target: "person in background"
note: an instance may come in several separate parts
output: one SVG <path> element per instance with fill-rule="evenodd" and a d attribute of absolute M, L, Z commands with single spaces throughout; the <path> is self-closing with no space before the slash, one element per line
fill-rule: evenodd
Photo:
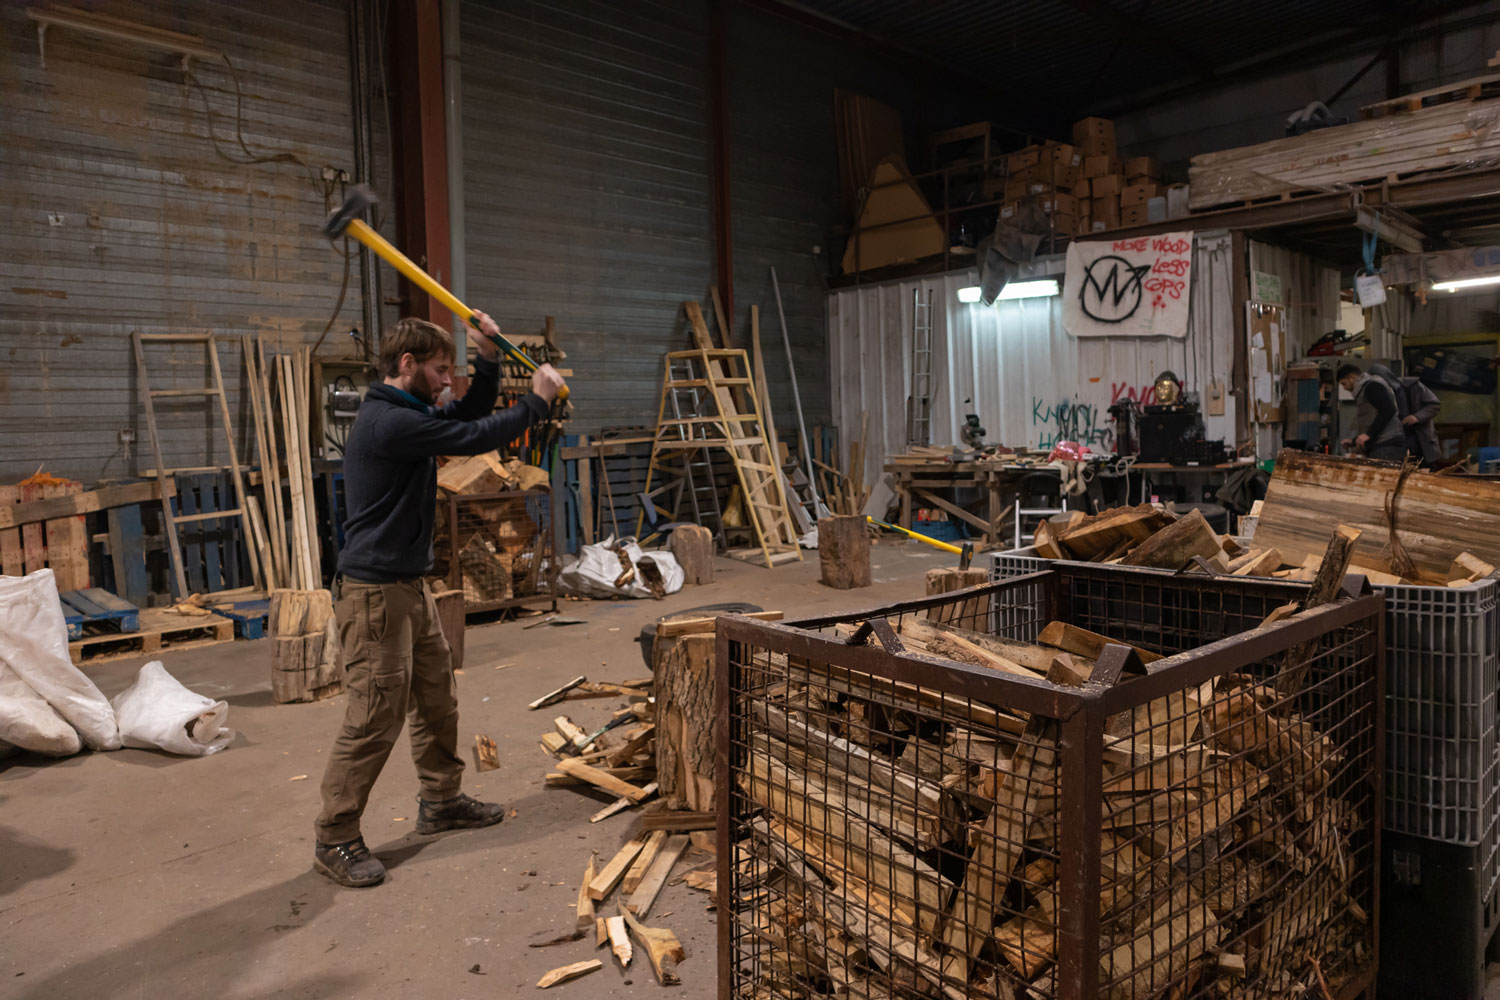
<path fill-rule="evenodd" d="M 1369 366 L 1368 373 L 1381 379 L 1392 391 L 1396 399 L 1397 415 L 1404 429 L 1408 453 L 1418 458 L 1424 467 L 1434 467 L 1441 458 L 1435 424 L 1435 419 L 1440 407 L 1440 401 L 1436 394 L 1417 377 L 1400 377 L 1384 364 L 1377 363 Z"/>
<path fill-rule="evenodd" d="M 1362 453 L 1365 457 L 1386 461 L 1399 462 L 1404 460 L 1406 453 L 1405 431 L 1397 413 L 1396 395 L 1385 381 L 1377 376 L 1363 372 L 1356 365 L 1344 364 L 1337 370 L 1337 378 L 1341 386 L 1353 395 L 1356 407 L 1355 436 L 1342 442 L 1345 449 Z"/>

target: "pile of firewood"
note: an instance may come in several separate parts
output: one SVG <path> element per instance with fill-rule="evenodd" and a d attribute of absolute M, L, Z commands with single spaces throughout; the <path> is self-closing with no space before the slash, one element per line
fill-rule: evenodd
<path fill-rule="evenodd" d="M 931 689 L 772 652 L 768 669 L 785 678 L 745 698 L 746 745 L 736 780 L 753 811 L 736 820 L 735 898 L 752 906 L 734 917 L 752 972 L 738 995 L 748 998 L 1054 997 L 1058 995 L 1060 804 L 1071 793 L 1059 769 L 1059 722 Z M 1370 869 L 1367 794 L 1354 806 L 1334 778 L 1378 766 L 1340 746 L 1293 707 L 1312 650 L 1296 646 L 1271 681 L 1233 672 L 1111 718 L 1103 744 L 1099 965 L 1100 995 L 1120 1000 L 1184 996 L 1332 997 L 1370 962 Z M 1060 621 L 1046 625 L 1034 644 L 1012 642 L 952 624 L 975 619 L 958 602 L 915 614 L 835 627 L 846 641 L 869 641 L 889 627 L 908 650 L 1062 687 L 1129 684 L 1110 639 Z M 1336 537 L 1308 608 L 1333 598 L 1348 557 L 1348 540 Z M 1125 670 L 1163 659 L 1132 646 Z M 1159 524 L 1135 540 L 1138 547 L 1177 521 Z M 1288 605 L 1267 622 L 1298 614 Z M 1073 831 L 1071 852 L 1089 835 Z"/>
<path fill-rule="evenodd" d="M 594 824 L 641 807 L 640 832 L 601 867 L 590 858 L 577 901 L 577 930 L 568 940 L 579 940 L 592 928 L 597 947 L 607 943 L 623 969 L 633 960 L 631 938 L 644 947 L 660 984 L 677 985 L 676 965 L 686 956 L 671 930 L 643 925 L 657 898 L 691 848 L 709 856 L 714 853 L 715 807 L 712 686 L 715 619 L 698 614 L 659 622 L 652 637 L 653 677 L 616 683 L 597 683 L 580 676 L 529 704 L 534 711 L 577 699 L 619 697 L 629 702 L 590 731 L 563 714 L 553 719 L 554 731 L 540 734 L 540 746 L 555 760 L 544 781 L 548 788 L 596 789 L 616 797 L 589 817 Z M 598 969 L 603 962 L 588 960 L 550 971 L 538 985 L 546 988 Z M 717 882 L 711 867 L 698 866 L 681 876 L 680 881 L 709 895 L 711 909 Z M 605 917 L 595 911 L 618 890 L 618 915 Z M 779 619 L 781 612 L 757 612 L 756 618 Z"/>
<path fill-rule="evenodd" d="M 440 572 L 446 574 L 456 559 L 467 602 L 475 605 L 535 593 L 544 556 L 542 549 L 545 537 L 528 513 L 525 498 L 471 502 L 459 505 L 458 525 L 448 526 L 448 497 L 466 497 L 539 488 L 547 485 L 550 479 L 546 470 L 524 464 L 514 458 L 502 461 L 496 452 L 447 459 L 438 471 L 439 501 L 436 514 L 435 549 Z"/>
<path fill-rule="evenodd" d="M 1269 545 L 1259 546 L 1216 533 L 1197 509 L 1182 517 L 1161 507 L 1150 504 L 1106 510 L 1093 516 L 1075 512 L 1039 524 L 1034 543 L 1037 555 L 1049 558 L 1248 577 L 1267 577 L 1306 582 L 1313 579 L 1322 560 L 1321 553 L 1308 553 L 1298 565 L 1288 565 L 1279 549 Z M 1469 585 L 1495 573 L 1495 567 L 1466 551 L 1457 553 L 1442 583 L 1456 587 Z M 1431 585 L 1437 581 L 1426 575 L 1400 575 L 1366 564 L 1356 555 L 1350 571 L 1362 574 L 1377 586 L 1406 583 Z M 1357 539 L 1362 532 L 1351 529 Z"/>

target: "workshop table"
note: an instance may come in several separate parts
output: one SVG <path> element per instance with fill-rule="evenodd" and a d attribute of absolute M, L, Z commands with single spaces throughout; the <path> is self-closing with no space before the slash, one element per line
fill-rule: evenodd
<path fill-rule="evenodd" d="M 1014 462 L 981 461 L 964 462 L 889 462 L 884 465 L 884 471 L 892 475 L 896 492 L 901 500 L 900 525 L 914 531 L 913 506 L 938 508 L 978 530 L 985 542 L 996 545 L 1009 538 L 1007 514 L 1015 501 L 1016 486 L 1023 477 L 1035 475 L 1049 475 L 1060 482 L 1060 470 L 1051 464 L 1021 465 Z M 960 505 L 952 496 L 941 496 L 967 489 L 981 491 L 988 516 L 984 518 Z"/>

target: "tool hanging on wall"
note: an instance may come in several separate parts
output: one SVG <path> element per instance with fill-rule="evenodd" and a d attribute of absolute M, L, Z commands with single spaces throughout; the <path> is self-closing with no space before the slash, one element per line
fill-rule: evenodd
<path fill-rule="evenodd" d="M 480 328 L 474 310 L 466 305 L 358 217 L 362 212 L 378 203 L 378 199 L 367 186 L 355 185 L 344 202 L 328 219 L 323 228 L 324 234 L 331 240 L 344 236 L 352 237 L 379 255 L 403 275 L 475 329 Z M 490 338 L 501 352 L 529 371 L 534 371 L 540 366 L 503 335 Z M 564 403 L 569 397 L 569 388 L 562 385 L 556 398 Z"/>

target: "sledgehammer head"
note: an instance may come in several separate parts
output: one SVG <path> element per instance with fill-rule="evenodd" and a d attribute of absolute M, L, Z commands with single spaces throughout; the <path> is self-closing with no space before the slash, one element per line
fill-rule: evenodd
<path fill-rule="evenodd" d="M 347 197 L 341 206 L 330 215 L 323 228 L 325 234 L 331 241 L 343 235 L 349 223 L 367 209 L 379 203 L 379 199 L 367 185 L 355 185 L 350 189 Z"/>

